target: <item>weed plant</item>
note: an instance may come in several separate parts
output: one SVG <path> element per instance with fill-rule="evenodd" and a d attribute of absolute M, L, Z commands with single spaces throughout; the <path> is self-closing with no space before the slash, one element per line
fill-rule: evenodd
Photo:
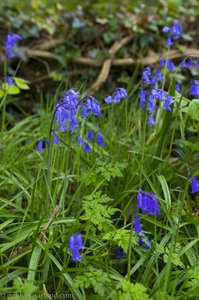
<path fill-rule="evenodd" d="M 156 299 L 199 299 L 199 281 L 198 244 L 199 238 L 198 203 L 198 170 L 199 148 L 198 136 L 199 130 L 199 85 L 195 77 L 190 84 L 186 78 L 191 69 L 198 73 L 198 61 L 196 57 L 187 58 L 174 67 L 169 59 L 169 49 L 182 34 L 180 24 L 176 23 L 171 27 L 165 27 L 163 31 L 167 36 L 167 53 L 163 56 L 159 66 L 145 68 L 140 79 L 137 69 L 126 88 L 118 88 L 112 95 L 98 101 L 86 96 L 86 90 L 69 89 L 65 93 L 62 84 L 53 99 L 49 97 L 45 110 L 41 105 L 40 114 L 30 115 L 7 131 L 6 106 L 10 98 L 9 83 L 2 82 L 1 141 L 0 192 L 0 254 L 1 262 L 0 291 L 1 299 L 37 299 L 45 298 L 100 299 Z M 179 86 L 181 80 L 181 91 Z"/>

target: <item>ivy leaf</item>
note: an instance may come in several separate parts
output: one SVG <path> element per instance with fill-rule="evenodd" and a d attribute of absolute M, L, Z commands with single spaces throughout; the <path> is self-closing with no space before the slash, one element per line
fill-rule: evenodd
<path fill-rule="evenodd" d="M 194 120 L 199 121 L 199 100 L 197 99 L 193 99 L 189 105 L 188 112 L 188 114 L 192 120 Z"/>

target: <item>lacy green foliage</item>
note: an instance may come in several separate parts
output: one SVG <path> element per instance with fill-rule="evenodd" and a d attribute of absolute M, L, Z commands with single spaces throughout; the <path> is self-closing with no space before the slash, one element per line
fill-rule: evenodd
<path fill-rule="evenodd" d="M 131 242 L 130 244 L 132 247 L 138 244 L 138 238 L 134 231 L 123 229 L 117 229 L 117 230 L 106 233 L 103 237 L 104 240 L 108 240 L 115 243 L 119 246 L 127 253 L 128 252 L 129 242 L 131 238 Z"/>
<path fill-rule="evenodd" d="M 96 172 L 98 173 L 108 181 L 110 181 L 111 178 L 119 177 L 123 177 L 122 171 L 129 165 L 127 163 L 123 163 L 117 162 L 113 164 L 114 163 L 107 163 L 103 161 L 98 160 L 97 164 L 97 168 Z"/>
<path fill-rule="evenodd" d="M 186 290 L 185 294 L 189 296 L 191 300 L 191 297 L 196 297 L 192 299 L 199 299 L 199 271 L 197 270 L 189 270 L 187 273 L 189 277 L 188 281 L 184 284 L 184 287 Z"/>
<path fill-rule="evenodd" d="M 181 248 L 181 246 L 178 242 L 176 245 L 175 251 L 170 250 L 171 246 L 171 243 L 168 248 L 167 246 L 165 249 L 165 252 L 163 256 L 164 262 L 166 263 L 171 259 L 171 262 L 176 266 L 181 266 L 179 267 L 184 268 L 184 265 L 180 257 L 179 256 L 179 252 Z M 172 251 L 172 253 L 169 252 Z M 170 257 L 171 255 L 171 258 Z"/>
<path fill-rule="evenodd" d="M 87 220 L 89 221 L 96 227 L 101 231 L 106 225 L 110 225 L 112 222 L 110 219 L 113 214 L 118 210 L 109 206 L 105 204 L 108 203 L 113 200 L 112 199 L 106 195 L 102 195 L 102 191 L 99 191 L 95 193 L 84 197 L 83 206 L 84 212 L 85 210 L 85 215 L 80 218 L 83 220 Z"/>
<path fill-rule="evenodd" d="M 124 279 L 123 278 L 120 282 L 122 291 L 120 289 L 117 293 L 118 300 L 142 300 L 140 299 L 145 300 L 150 299 L 146 292 L 147 290 L 142 284 L 138 283 L 136 283 L 134 284 Z"/>
<path fill-rule="evenodd" d="M 22 280 L 18 277 L 14 279 L 14 281 L 12 291 L 12 296 L 7 298 L 8 299 L 19 300 L 23 298 L 25 300 L 29 300 L 33 298 L 36 300 L 40 299 L 37 297 L 37 293 L 39 292 L 38 286 L 37 288 L 32 282 L 25 280 L 27 281 L 22 282 Z M 16 293 L 16 297 L 15 295 Z M 41 293 L 40 294 L 41 296 Z M 18 294 L 20 295 L 17 295 Z"/>
<path fill-rule="evenodd" d="M 74 281 L 74 288 L 79 288 L 77 287 L 88 289 L 88 288 L 92 288 L 93 289 L 95 293 L 100 294 L 98 295 L 103 296 L 105 295 L 106 287 L 111 281 L 107 273 L 100 269 L 99 270 L 92 268 L 90 268 L 90 270 L 86 272 L 82 275 L 77 276 Z"/>
<path fill-rule="evenodd" d="M 112 163 L 108 163 L 104 161 L 97 159 L 96 162 L 96 167 L 91 171 L 87 173 L 84 173 L 81 177 L 81 181 L 87 186 L 93 184 L 93 185 L 97 185 L 99 181 L 102 181 L 103 179 L 103 185 L 107 185 L 109 181 L 113 178 L 118 177 L 123 177 L 123 173 L 121 172 L 129 165 L 126 163 L 122 163 L 118 162 Z"/>

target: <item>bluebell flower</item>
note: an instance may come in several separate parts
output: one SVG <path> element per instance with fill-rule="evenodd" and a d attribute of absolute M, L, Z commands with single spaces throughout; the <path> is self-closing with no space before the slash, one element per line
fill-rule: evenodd
<path fill-rule="evenodd" d="M 140 191 L 138 194 L 137 198 L 138 202 L 136 207 L 144 212 L 146 212 L 152 215 L 156 215 L 159 216 L 161 215 L 159 206 L 158 201 L 155 195 L 151 192 L 144 192 Z"/>
<path fill-rule="evenodd" d="M 162 73 L 161 72 L 158 68 L 156 68 L 155 75 L 154 75 L 157 81 L 161 82 L 162 80 L 163 82 L 163 78 L 164 78 Z"/>
<path fill-rule="evenodd" d="M 149 115 L 149 116 L 148 120 L 147 125 L 151 126 L 155 126 L 156 123 L 153 115 Z"/>
<path fill-rule="evenodd" d="M 142 82 L 145 84 L 150 84 L 151 82 L 150 75 L 151 77 L 151 68 L 149 67 L 147 67 L 143 70 L 142 75 Z"/>
<path fill-rule="evenodd" d="M 56 116 L 55 122 L 59 122 L 59 127 L 56 129 L 62 131 L 69 130 L 73 131 L 78 126 L 76 118 L 76 115 L 78 107 L 78 102 L 79 92 L 74 89 L 71 89 L 67 91 L 63 93 L 62 92 L 61 99 L 57 104 L 55 114 L 55 118 Z"/>
<path fill-rule="evenodd" d="M 195 193 L 199 191 L 199 185 L 195 177 L 196 176 L 190 176 L 191 184 L 191 189 L 192 187 L 191 193 Z"/>
<path fill-rule="evenodd" d="M 173 45 L 173 42 L 170 36 L 167 38 L 166 46 L 167 45 L 169 47 Z"/>
<path fill-rule="evenodd" d="M 62 131 L 66 131 L 67 130 L 66 123 L 65 121 L 61 121 L 58 128 L 57 129 L 57 130 Z"/>
<path fill-rule="evenodd" d="M 113 94 L 112 96 L 109 96 L 104 99 L 105 102 L 109 104 L 112 103 L 120 103 L 121 99 L 124 98 L 128 98 L 128 95 L 125 89 L 123 88 L 116 88 L 116 89 Z"/>
<path fill-rule="evenodd" d="M 115 103 L 119 103 L 122 98 L 128 98 L 128 95 L 125 89 L 123 88 L 116 88 L 115 92 L 113 94 L 113 98 Z"/>
<path fill-rule="evenodd" d="M 80 94 L 79 92 L 72 88 L 67 91 L 62 93 L 61 98 L 61 102 L 63 105 L 63 106 L 66 110 L 75 111 L 75 112 L 77 111 L 78 103 L 78 98 Z"/>
<path fill-rule="evenodd" d="M 180 67 L 185 68 L 187 68 L 186 59 L 183 59 L 180 65 Z"/>
<path fill-rule="evenodd" d="M 164 67 L 166 63 L 165 59 L 161 58 L 160 61 L 160 66 L 163 67 Z"/>
<path fill-rule="evenodd" d="M 140 246 L 144 246 L 144 248 L 149 249 L 152 245 L 152 243 L 146 235 L 146 233 L 142 231 L 140 235 L 141 235 L 139 238 L 139 244 Z"/>
<path fill-rule="evenodd" d="M 87 106 L 87 110 L 91 112 L 91 114 L 92 112 L 94 116 L 100 117 L 100 105 L 98 101 L 93 97 L 91 96 L 87 96 L 87 103 L 86 101 Z"/>
<path fill-rule="evenodd" d="M 39 151 L 44 151 L 45 149 L 45 141 L 41 140 L 39 140 L 37 144 L 37 148 L 35 148 Z"/>
<path fill-rule="evenodd" d="M 86 105 L 84 104 L 81 105 L 82 110 L 81 117 L 85 117 L 89 116 L 88 109 Z"/>
<path fill-rule="evenodd" d="M 15 85 L 15 83 L 11 77 L 9 76 L 5 76 L 5 79 L 9 87 L 10 86 Z"/>
<path fill-rule="evenodd" d="M 189 68 L 190 68 L 194 67 L 193 62 L 192 56 L 191 58 L 190 56 L 188 63 L 187 63 Z"/>
<path fill-rule="evenodd" d="M 154 98 L 158 100 L 159 101 L 165 101 L 166 97 L 167 94 L 166 94 L 164 90 L 160 89 L 152 89 L 151 93 L 153 94 Z"/>
<path fill-rule="evenodd" d="M 162 31 L 166 33 L 168 33 L 168 38 L 166 44 L 168 46 L 169 46 L 173 45 L 173 41 L 177 39 L 181 36 L 183 32 L 182 31 L 182 27 L 180 23 L 179 22 L 175 22 L 177 23 L 174 23 L 172 27 L 168 27 L 168 26 L 163 27 Z"/>
<path fill-rule="evenodd" d="M 22 37 L 20 35 L 13 33 L 8 33 L 7 38 L 6 36 L 5 47 L 6 53 L 9 59 L 10 58 L 15 57 L 14 48 L 17 46 L 17 42 L 18 40 L 22 40 Z"/>
<path fill-rule="evenodd" d="M 87 153 L 91 152 L 91 150 L 90 145 L 86 143 L 83 150 L 85 152 L 89 152 Z"/>
<path fill-rule="evenodd" d="M 126 256 L 127 254 L 123 251 L 118 251 L 115 256 L 115 258 L 121 259 L 122 258 Z"/>
<path fill-rule="evenodd" d="M 134 222 L 134 230 L 136 234 L 138 234 L 142 231 L 142 227 L 140 221 L 138 217 L 135 217 Z"/>
<path fill-rule="evenodd" d="M 170 59 L 167 60 L 167 66 L 170 73 L 173 69 L 175 69 L 176 68 L 172 60 Z M 163 67 L 166 65 L 166 61 L 162 58 L 160 61 L 160 66 Z M 163 79 L 163 74 L 162 77 Z"/>
<path fill-rule="evenodd" d="M 81 137 L 82 136 L 78 136 L 77 138 L 77 142 L 79 145 L 83 145 L 84 143 Z"/>
<path fill-rule="evenodd" d="M 102 146 L 103 148 L 104 144 L 104 139 L 100 133 L 97 133 L 96 136 L 97 140 L 97 144 L 98 146 Z"/>
<path fill-rule="evenodd" d="M 169 72 L 171 72 L 176 68 L 172 60 L 170 59 L 169 58 L 167 64 Z"/>
<path fill-rule="evenodd" d="M 170 32 L 170 28 L 168 26 L 164 26 L 162 30 L 162 32 L 169 33 Z"/>
<path fill-rule="evenodd" d="M 114 103 L 114 98 L 113 100 L 112 96 L 109 96 L 104 99 L 104 100 L 107 104 Z"/>
<path fill-rule="evenodd" d="M 180 93 L 181 91 L 181 87 L 180 83 L 177 83 L 176 86 L 176 91 Z"/>
<path fill-rule="evenodd" d="M 69 244 L 68 249 L 71 250 L 72 254 L 72 260 L 74 261 L 78 261 L 82 259 L 82 255 L 79 253 L 79 249 L 80 250 L 86 249 L 85 248 L 83 244 L 82 237 L 80 233 L 74 233 L 76 234 L 72 234 L 69 239 Z"/>
<path fill-rule="evenodd" d="M 155 111 L 156 107 L 154 100 L 155 100 L 155 96 L 153 95 L 149 95 L 147 105 L 147 111 Z"/>
<path fill-rule="evenodd" d="M 53 140 L 52 144 L 60 144 L 60 142 L 56 133 L 54 133 L 53 136 Z"/>
<path fill-rule="evenodd" d="M 164 102 L 163 109 L 167 110 L 172 111 L 171 107 L 170 107 L 174 102 L 173 97 L 172 99 L 172 95 L 171 97 L 168 93 L 167 96 Z"/>
<path fill-rule="evenodd" d="M 88 132 L 87 137 L 86 139 L 90 142 L 93 142 L 93 136 L 94 132 L 92 130 Z"/>
<path fill-rule="evenodd" d="M 180 23 L 181 22 L 178 22 L 174 23 L 172 27 L 170 32 L 171 32 L 172 37 L 174 40 L 179 38 L 180 36 L 181 34 L 182 36 L 183 30 L 182 32 L 182 27 Z"/>
<path fill-rule="evenodd" d="M 195 80 L 193 80 L 192 83 L 190 91 L 190 94 L 196 96 L 196 98 L 199 98 L 199 81 Z"/>
<path fill-rule="evenodd" d="M 199 68 L 199 60 L 197 60 L 196 67 Z"/>
<path fill-rule="evenodd" d="M 142 108 L 144 108 L 147 100 L 146 96 L 147 98 L 148 92 L 147 91 L 141 88 L 140 89 L 140 101 L 139 106 Z"/>

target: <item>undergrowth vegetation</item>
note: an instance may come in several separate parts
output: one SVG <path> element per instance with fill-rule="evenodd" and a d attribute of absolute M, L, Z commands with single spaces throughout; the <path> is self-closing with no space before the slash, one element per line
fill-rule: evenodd
<path fill-rule="evenodd" d="M 53 96 L 40 97 L 40 103 L 32 114 L 21 113 L 25 116 L 22 120 L 10 121 L 7 109 L 13 96 L 23 90 L 29 91 L 29 82 L 18 75 L 19 64 L 15 73 L 10 74 L 9 61 L 20 55 L 21 35 L 8 34 L 5 44 L 6 61 L 0 87 L 1 133 L 0 155 L 1 159 L 0 172 L 0 271 L 0 299 L 7 299 L 61 299 L 119 299 L 190 300 L 199 299 L 199 265 L 198 261 L 199 241 L 199 221 L 198 217 L 199 193 L 198 178 L 199 138 L 199 57 L 193 54 L 188 57 L 181 56 L 174 64 L 169 58 L 171 48 L 178 44 L 183 34 L 183 29 L 178 21 L 158 29 L 165 39 L 165 49 L 157 63 L 143 68 L 141 77 L 136 67 L 127 81 L 117 88 L 108 87 L 112 95 L 96 92 L 95 97 L 88 95 L 84 82 L 79 83 L 75 86 L 67 86 L 63 78 Z"/>

